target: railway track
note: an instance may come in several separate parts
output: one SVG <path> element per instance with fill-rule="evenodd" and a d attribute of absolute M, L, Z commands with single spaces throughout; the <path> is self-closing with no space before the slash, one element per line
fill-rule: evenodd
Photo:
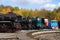
<path fill-rule="evenodd" d="M 29 35 L 27 35 L 34 39 L 39 40 L 60 40 L 60 30 L 48 30 L 50 31 L 46 30 L 44 31 L 38 31 L 29 33 Z"/>
<path fill-rule="evenodd" d="M 18 40 L 20 39 L 14 38 L 0 38 L 0 40 Z"/>
<path fill-rule="evenodd" d="M 15 33 L 0 33 L 0 40 L 60 40 L 60 30 L 48 30 L 50 31 L 46 30 L 20 30 L 22 31 L 18 31 Z"/>

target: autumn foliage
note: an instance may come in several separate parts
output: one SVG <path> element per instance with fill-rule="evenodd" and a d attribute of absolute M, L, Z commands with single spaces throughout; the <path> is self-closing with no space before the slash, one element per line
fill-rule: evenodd
<path fill-rule="evenodd" d="M 27 16 L 32 17 L 37 17 L 44 18 L 48 18 L 49 20 L 53 19 L 58 20 L 60 20 L 60 7 L 57 9 L 52 10 L 54 11 L 42 9 L 41 10 L 35 9 L 36 10 L 31 10 L 23 8 L 20 8 L 20 9 L 17 7 L 6 6 L 0 5 L 0 13 L 5 14 L 9 13 L 7 12 L 12 12 L 19 16 L 21 15 L 23 17 L 29 17 Z"/>

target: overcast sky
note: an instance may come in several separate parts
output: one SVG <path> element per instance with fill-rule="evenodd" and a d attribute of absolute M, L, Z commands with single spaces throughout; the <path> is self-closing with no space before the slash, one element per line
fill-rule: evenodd
<path fill-rule="evenodd" d="M 20 8 L 33 9 L 33 10 L 36 9 L 43 9 L 41 8 L 53 10 L 55 8 L 56 8 L 60 7 L 60 0 L 0 0 L 0 5 L 2 5 L 9 6 L 7 5 L 15 7 L 16 6 L 18 6 Z"/>

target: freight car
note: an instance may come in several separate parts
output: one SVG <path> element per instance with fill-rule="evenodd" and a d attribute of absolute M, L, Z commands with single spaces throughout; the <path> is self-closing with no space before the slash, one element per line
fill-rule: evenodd
<path fill-rule="evenodd" d="M 59 25 L 58 27 L 58 21 L 56 20 L 51 20 L 49 23 L 48 27 L 52 29 L 58 29 Z"/>
<path fill-rule="evenodd" d="M 44 18 L 37 18 L 37 25 L 38 29 L 43 28 L 45 28 L 46 27 L 44 22 Z"/>

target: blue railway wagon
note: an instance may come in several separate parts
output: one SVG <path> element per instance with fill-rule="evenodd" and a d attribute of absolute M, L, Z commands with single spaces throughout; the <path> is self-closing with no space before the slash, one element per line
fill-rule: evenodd
<path fill-rule="evenodd" d="M 58 21 L 56 20 L 52 20 L 50 21 L 51 25 L 51 28 L 54 29 L 58 29 Z"/>

